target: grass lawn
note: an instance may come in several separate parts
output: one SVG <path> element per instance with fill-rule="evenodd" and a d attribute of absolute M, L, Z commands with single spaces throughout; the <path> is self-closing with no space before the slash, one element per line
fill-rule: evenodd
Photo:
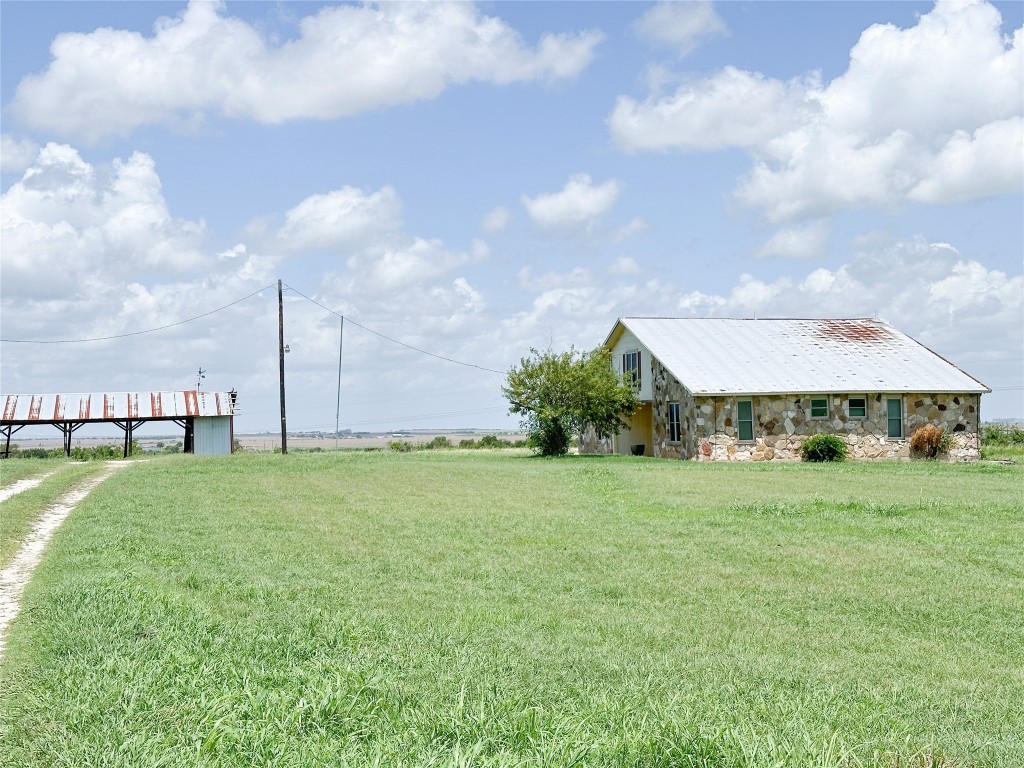
<path fill-rule="evenodd" d="M 989 460 L 994 460 L 1011 461 L 1017 463 L 1024 463 L 1024 445 L 1016 444 L 983 444 L 981 452 L 983 458 Z"/>
<path fill-rule="evenodd" d="M 0 570 L 8 565 L 35 522 L 45 510 L 80 481 L 101 471 L 103 464 L 99 462 L 85 463 L 73 463 L 62 460 L 17 459 L 0 461 L 0 487 L 6 488 L 21 480 L 48 475 L 38 486 L 24 491 L 4 501 L 0 510 Z"/>
<path fill-rule="evenodd" d="M 20 480 L 37 476 L 46 472 L 55 470 L 69 463 L 64 459 L 12 459 L 8 460 L 0 460 L 0 486 L 5 488 Z"/>
<path fill-rule="evenodd" d="M 616 457 L 545 460 L 507 452 L 430 451 L 405 454 L 365 453 L 163 458 L 125 468 L 98 488 L 63 525 L 26 592 L 0 668 L 0 766 L 626 766 L 951 768 L 1018 765 L 1024 752 L 1024 473 L 1020 466 L 864 463 L 832 465 L 711 465 Z"/>

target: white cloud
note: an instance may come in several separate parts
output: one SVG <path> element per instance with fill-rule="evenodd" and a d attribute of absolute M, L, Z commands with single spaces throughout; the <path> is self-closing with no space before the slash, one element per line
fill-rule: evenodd
<path fill-rule="evenodd" d="M 222 260 L 230 260 L 246 256 L 248 249 L 244 243 L 239 243 L 231 248 L 217 254 L 217 257 Z"/>
<path fill-rule="evenodd" d="M 482 294 L 463 277 L 458 277 L 446 286 L 435 286 L 430 292 L 435 314 L 440 309 L 444 310 L 439 326 L 445 333 L 465 332 L 470 331 L 466 324 L 474 321 L 486 309 L 487 304 Z"/>
<path fill-rule="evenodd" d="M 589 174 L 573 174 L 561 191 L 553 193 L 544 193 L 531 197 L 523 194 L 522 202 L 533 221 L 543 228 L 572 230 L 581 228 L 588 231 L 600 216 L 606 213 L 614 204 L 620 192 L 619 185 L 614 179 L 600 184 L 594 184 Z"/>
<path fill-rule="evenodd" d="M 641 217 L 635 217 L 626 224 L 613 230 L 610 234 L 610 238 L 613 243 L 620 243 L 634 234 L 646 230 L 648 226 L 647 222 Z"/>
<path fill-rule="evenodd" d="M 815 74 L 787 82 L 728 67 L 708 77 L 684 83 L 672 95 L 640 101 L 621 95 L 608 121 L 613 137 L 624 150 L 709 150 L 740 146 L 750 151 L 755 164 L 735 192 L 741 201 L 763 209 L 772 222 L 820 216 L 846 209 L 897 204 L 905 200 L 946 203 L 1020 190 L 1024 182 L 1022 120 L 1024 109 L 1024 27 L 1004 38 L 999 11 L 987 2 L 939 3 L 908 30 L 888 24 L 867 28 L 851 51 L 848 71 L 824 85 Z"/>
<path fill-rule="evenodd" d="M 628 256 L 618 256 L 609 267 L 609 273 L 616 276 L 625 276 L 638 274 L 643 271 L 637 261 L 633 258 Z"/>
<path fill-rule="evenodd" d="M 706 38 L 727 34 L 728 30 L 726 24 L 716 12 L 712 3 L 705 0 L 692 0 L 688 2 L 660 2 L 653 6 L 633 23 L 633 27 L 636 33 L 657 43 L 664 44 L 675 48 L 680 56 L 685 56 L 693 50 Z"/>
<path fill-rule="evenodd" d="M 932 157 L 920 180 L 908 193 L 909 198 L 916 201 L 945 204 L 958 202 L 991 194 L 995 191 L 1019 191 L 1024 188 L 1024 118 L 1018 117 L 993 122 L 978 129 L 971 135 L 964 131 L 956 131 L 936 157 Z"/>
<path fill-rule="evenodd" d="M 602 35 L 594 30 L 577 34 L 544 34 L 534 48 L 527 45 L 512 27 L 466 3 L 394 3 L 330 6 L 300 20 L 298 38 L 272 46 L 253 25 L 227 15 L 223 4 L 194 0 L 178 17 L 158 19 L 151 36 L 108 28 L 57 35 L 51 46 L 52 61 L 44 72 L 21 80 L 10 109 L 29 126 L 91 141 L 110 135 L 124 135 L 143 125 L 162 122 L 194 123 L 210 113 L 274 124 L 296 119 L 332 119 L 359 114 L 377 108 L 434 98 L 451 85 L 475 81 L 503 84 L 526 81 L 553 81 L 576 77 L 590 62 Z"/>
<path fill-rule="evenodd" d="M 593 274 L 587 269 L 583 267 L 576 267 L 565 273 L 551 271 L 535 277 L 531 268 L 523 267 L 517 275 L 519 288 L 530 293 L 542 293 L 565 288 L 576 288 L 584 286 L 594 287 L 595 283 Z"/>
<path fill-rule="evenodd" d="M 401 204 L 394 190 L 386 186 L 376 192 L 367 194 L 358 189 L 346 186 L 341 189 L 308 197 L 285 213 L 285 223 L 278 233 L 278 241 L 285 250 L 292 251 L 327 249 L 344 250 L 363 247 L 381 236 L 395 231 L 400 227 Z"/>
<path fill-rule="evenodd" d="M 780 229 L 756 251 L 756 255 L 760 257 L 777 257 L 793 259 L 812 259 L 821 257 L 826 253 L 828 244 L 829 226 L 823 221 L 817 221 L 804 226 L 799 226 Z"/>
<path fill-rule="evenodd" d="M 656 150 L 714 150 L 729 147 L 754 147 L 798 126 L 818 107 L 809 96 L 809 81 L 797 80 L 787 83 L 728 66 L 709 78 L 686 81 L 670 96 L 649 98 L 641 103 L 628 96 L 620 96 L 608 121 L 614 140 L 626 151 Z"/>
<path fill-rule="evenodd" d="M 6 294 L 30 286 L 42 296 L 58 295 L 70 286 L 98 283 L 104 274 L 114 273 L 125 277 L 137 274 L 179 274 L 204 263 L 199 246 L 206 230 L 203 222 L 178 219 L 170 216 L 152 157 L 136 151 L 128 160 L 115 159 L 109 168 L 98 169 L 83 160 L 77 151 L 68 145 L 50 143 L 41 149 L 35 162 L 2 196 L 0 219 L 4 246 L 3 279 Z"/>
<path fill-rule="evenodd" d="M 929 305 L 945 309 L 951 322 L 964 315 L 984 315 L 991 311 L 999 312 L 1005 309 L 1020 309 L 1024 291 L 1024 281 L 1020 277 L 1010 278 L 1003 272 L 996 270 L 989 270 L 977 261 L 958 260 L 954 265 L 950 274 L 929 286 L 928 299 Z"/>
<path fill-rule="evenodd" d="M 0 137 L 0 171 L 7 173 L 17 173 L 26 170 L 36 158 L 39 148 L 37 144 L 29 139 L 17 139 L 9 133 L 3 133 Z"/>
<path fill-rule="evenodd" d="M 486 214 L 481 223 L 481 228 L 486 232 L 496 232 L 503 231 L 507 226 L 510 219 L 510 212 L 505 206 L 498 206 Z"/>
<path fill-rule="evenodd" d="M 424 282 L 442 276 L 457 267 L 472 263 L 480 258 L 472 252 L 446 250 L 440 240 L 417 237 L 392 246 L 384 245 L 371 247 L 349 258 L 347 262 L 350 276 L 349 283 L 351 292 L 356 295 L 367 292 L 377 296 L 382 293 L 422 286 Z"/>
<path fill-rule="evenodd" d="M 629 315 L 671 314 L 677 290 L 667 281 L 659 278 L 640 283 L 625 279 L 634 271 L 628 259 L 620 261 L 621 270 L 616 281 L 608 282 L 600 279 L 588 269 L 577 267 L 565 272 L 552 271 L 536 276 L 527 267 L 519 272 L 519 288 L 527 294 L 530 305 L 501 321 L 497 336 L 501 341 L 497 347 L 507 360 L 517 359 L 526 348 L 566 348 L 571 344 L 580 349 L 591 349 L 604 340 L 611 327 L 611 318 Z"/>

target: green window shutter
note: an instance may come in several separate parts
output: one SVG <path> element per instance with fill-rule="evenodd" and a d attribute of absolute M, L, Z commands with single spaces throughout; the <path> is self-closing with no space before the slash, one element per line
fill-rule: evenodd
<path fill-rule="evenodd" d="M 753 431 L 752 401 L 738 401 L 737 408 L 738 436 L 740 441 L 750 441 L 754 440 Z"/>
<path fill-rule="evenodd" d="M 902 399 L 894 398 L 887 399 L 887 434 L 889 438 L 903 438 L 902 417 Z"/>

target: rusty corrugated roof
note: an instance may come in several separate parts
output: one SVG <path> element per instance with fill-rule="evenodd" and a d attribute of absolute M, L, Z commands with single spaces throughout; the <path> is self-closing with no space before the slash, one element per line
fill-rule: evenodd
<path fill-rule="evenodd" d="M 152 420 L 167 420 L 194 417 L 227 416 L 233 413 L 232 397 L 230 393 L 188 390 L 167 392 L 42 394 L 22 394 L 0 395 L 0 400 L 3 404 L 2 424 L 58 423 L 63 422 L 96 422 L 131 419 Z"/>
<path fill-rule="evenodd" d="M 650 318 L 626 317 L 619 320 L 692 394 L 860 393 L 875 392 L 898 393 L 985 393 L 991 389 L 918 342 L 884 322 L 871 319 L 772 319 Z M 616 335 L 617 325 L 606 344 Z"/>

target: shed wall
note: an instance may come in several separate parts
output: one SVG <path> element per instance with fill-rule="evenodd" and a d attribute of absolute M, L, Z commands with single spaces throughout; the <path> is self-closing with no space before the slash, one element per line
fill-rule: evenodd
<path fill-rule="evenodd" d="M 194 421 L 194 454 L 199 455 L 226 455 L 231 453 L 231 434 L 230 423 L 231 417 L 225 416 L 218 417 L 197 417 Z"/>

